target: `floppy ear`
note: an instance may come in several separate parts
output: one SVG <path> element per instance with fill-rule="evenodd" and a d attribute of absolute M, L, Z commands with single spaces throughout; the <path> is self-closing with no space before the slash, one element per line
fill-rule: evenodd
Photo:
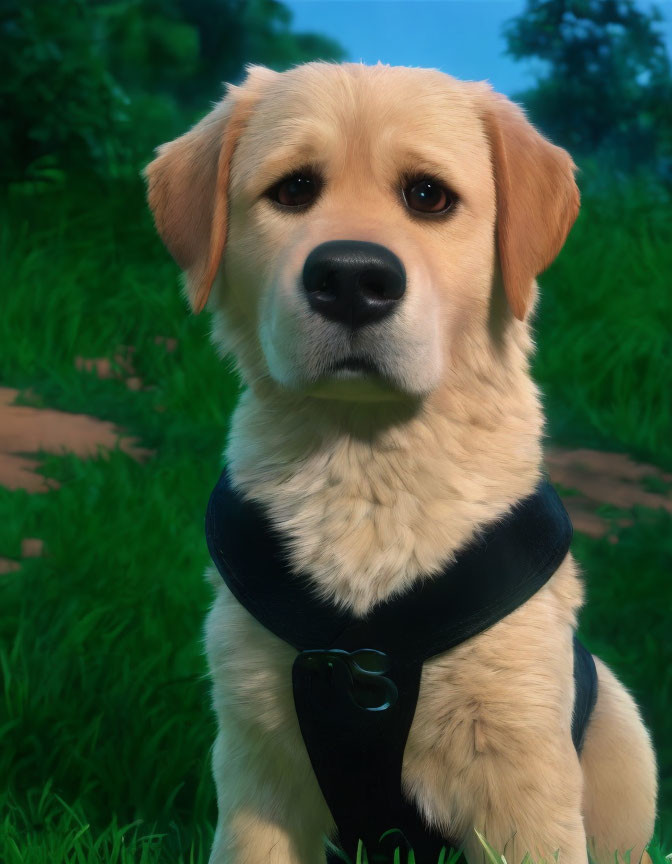
<path fill-rule="evenodd" d="M 522 320 L 528 310 L 532 296 L 533 280 L 550 265 L 560 251 L 579 212 L 580 196 L 574 178 L 576 167 L 570 155 L 544 138 L 527 119 L 521 107 L 491 89 L 480 85 L 482 116 L 490 143 L 496 189 L 497 222 L 496 227 L 497 246 L 503 282 L 509 304 L 516 318 Z"/>
<path fill-rule="evenodd" d="M 147 196 L 157 230 L 167 248 L 186 276 L 186 290 L 192 310 L 198 314 L 206 304 L 225 247 L 228 217 L 227 195 L 231 162 L 237 141 L 252 111 L 260 82 L 276 74 L 264 67 L 248 66 L 246 81 L 240 86 L 228 85 L 226 95 L 209 114 L 184 135 L 157 148 L 157 156 L 143 171 L 148 185 Z"/>

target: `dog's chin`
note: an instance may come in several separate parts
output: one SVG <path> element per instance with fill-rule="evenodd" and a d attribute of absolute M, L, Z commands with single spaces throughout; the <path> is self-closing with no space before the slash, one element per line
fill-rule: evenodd
<path fill-rule="evenodd" d="M 317 375 L 297 374 L 299 369 L 294 369 L 291 375 L 271 375 L 281 387 L 297 395 L 323 400 L 329 400 L 358 403 L 404 402 L 414 399 L 414 394 L 409 393 L 401 384 L 371 364 L 341 362 L 324 368 Z"/>
<path fill-rule="evenodd" d="M 318 399 L 347 401 L 352 402 L 392 402 L 407 401 L 410 395 L 401 390 L 386 378 L 376 373 L 339 369 L 323 376 L 313 384 L 307 384 L 303 390 L 308 395 Z"/>

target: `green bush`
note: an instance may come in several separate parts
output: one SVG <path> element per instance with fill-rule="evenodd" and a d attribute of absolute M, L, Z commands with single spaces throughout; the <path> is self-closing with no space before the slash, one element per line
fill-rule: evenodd
<path fill-rule="evenodd" d="M 4 0 L 0 24 L 3 44 L 4 70 L 0 80 L 0 110 L 4 120 L 0 128 L 0 147 L 4 155 L 1 171 L 4 179 L 24 177 L 45 162 L 45 157 L 56 157 L 60 167 L 85 166 L 100 167 L 109 161 L 117 144 L 117 135 L 110 135 L 111 129 L 121 127 L 127 119 L 127 98 L 108 70 L 99 43 L 102 36 L 98 20 L 86 0 L 50 0 L 46 2 L 26 2 L 22 0 Z"/>

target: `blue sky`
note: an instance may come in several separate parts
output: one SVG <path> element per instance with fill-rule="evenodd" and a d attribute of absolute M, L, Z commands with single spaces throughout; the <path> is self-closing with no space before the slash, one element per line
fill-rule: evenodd
<path fill-rule="evenodd" d="M 379 60 L 389 64 L 434 67 L 463 79 L 488 79 L 497 90 L 509 96 L 533 83 L 536 66 L 533 62 L 516 62 L 504 55 L 505 44 L 501 34 L 502 24 L 525 9 L 525 0 L 282 0 L 293 13 L 293 30 L 320 32 L 337 39 L 349 53 L 349 59 L 374 64 Z M 666 17 L 662 28 L 669 48 L 672 52 L 672 1 L 655 3 Z M 651 2 L 640 0 L 637 5 L 646 10 L 651 8 Z"/>

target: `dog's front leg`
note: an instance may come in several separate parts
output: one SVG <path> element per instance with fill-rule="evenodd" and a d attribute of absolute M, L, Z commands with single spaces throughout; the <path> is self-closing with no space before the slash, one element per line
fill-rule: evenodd
<path fill-rule="evenodd" d="M 548 739 L 535 745 L 531 743 L 525 752 L 514 753 L 515 745 L 498 751 L 477 752 L 470 762 L 461 766 L 451 765 L 446 775 L 454 779 L 444 787 L 434 789 L 427 804 L 435 819 L 463 838 L 465 854 L 469 864 L 486 864 L 491 860 L 476 831 L 499 853 L 504 855 L 508 864 L 521 864 L 528 852 L 534 862 L 552 864 L 587 864 L 587 847 L 582 812 L 582 773 L 577 755 L 570 739 L 563 746 Z M 478 728 L 474 732 L 478 746 Z"/>
<path fill-rule="evenodd" d="M 587 864 L 586 838 L 583 820 L 583 773 L 570 733 L 573 682 L 571 638 L 557 644 L 533 644 L 534 631 L 520 635 L 516 630 L 515 612 L 485 635 L 443 657 L 425 664 L 419 699 L 404 758 L 404 786 L 430 820 L 450 836 L 462 838 L 469 864 L 482 864 L 489 859 L 476 830 L 511 864 L 520 864 L 528 851 L 532 858 L 552 863 L 558 850 L 558 864 Z M 532 643 L 536 663 L 531 665 L 516 645 Z M 516 643 L 511 649 L 507 637 Z"/>
<path fill-rule="evenodd" d="M 215 601 L 206 621 L 206 648 L 213 685 L 213 704 L 218 724 L 218 733 L 211 758 L 217 794 L 218 822 L 210 859 L 213 864 L 324 864 L 323 834 L 331 832 L 333 820 L 316 779 L 301 735 L 293 699 L 291 673 L 296 651 L 265 629 L 234 599 L 218 577 L 209 573 L 217 591 Z"/>
<path fill-rule="evenodd" d="M 331 819 L 318 787 L 316 796 L 312 783 L 291 770 L 283 770 L 276 753 L 271 755 L 272 742 L 257 742 L 259 746 L 250 748 L 244 737 L 230 735 L 231 729 L 219 733 L 213 750 L 213 764 L 219 810 L 218 821 L 209 864 L 325 864 L 323 834 L 331 829 Z"/>
<path fill-rule="evenodd" d="M 484 766 L 481 790 L 473 796 L 476 804 L 471 815 L 471 830 L 467 832 L 465 853 L 469 864 L 485 864 L 490 860 L 484 847 L 477 835 L 476 830 L 499 852 L 504 855 L 508 864 L 521 864 L 528 852 L 534 862 L 566 864 L 587 864 L 587 847 L 581 807 L 582 784 L 580 767 L 575 751 L 568 747 L 566 753 L 549 754 L 548 763 L 541 760 L 533 767 L 528 762 L 528 770 L 523 774 L 506 764 Z M 564 763 L 561 771 L 553 771 L 553 762 Z"/>

